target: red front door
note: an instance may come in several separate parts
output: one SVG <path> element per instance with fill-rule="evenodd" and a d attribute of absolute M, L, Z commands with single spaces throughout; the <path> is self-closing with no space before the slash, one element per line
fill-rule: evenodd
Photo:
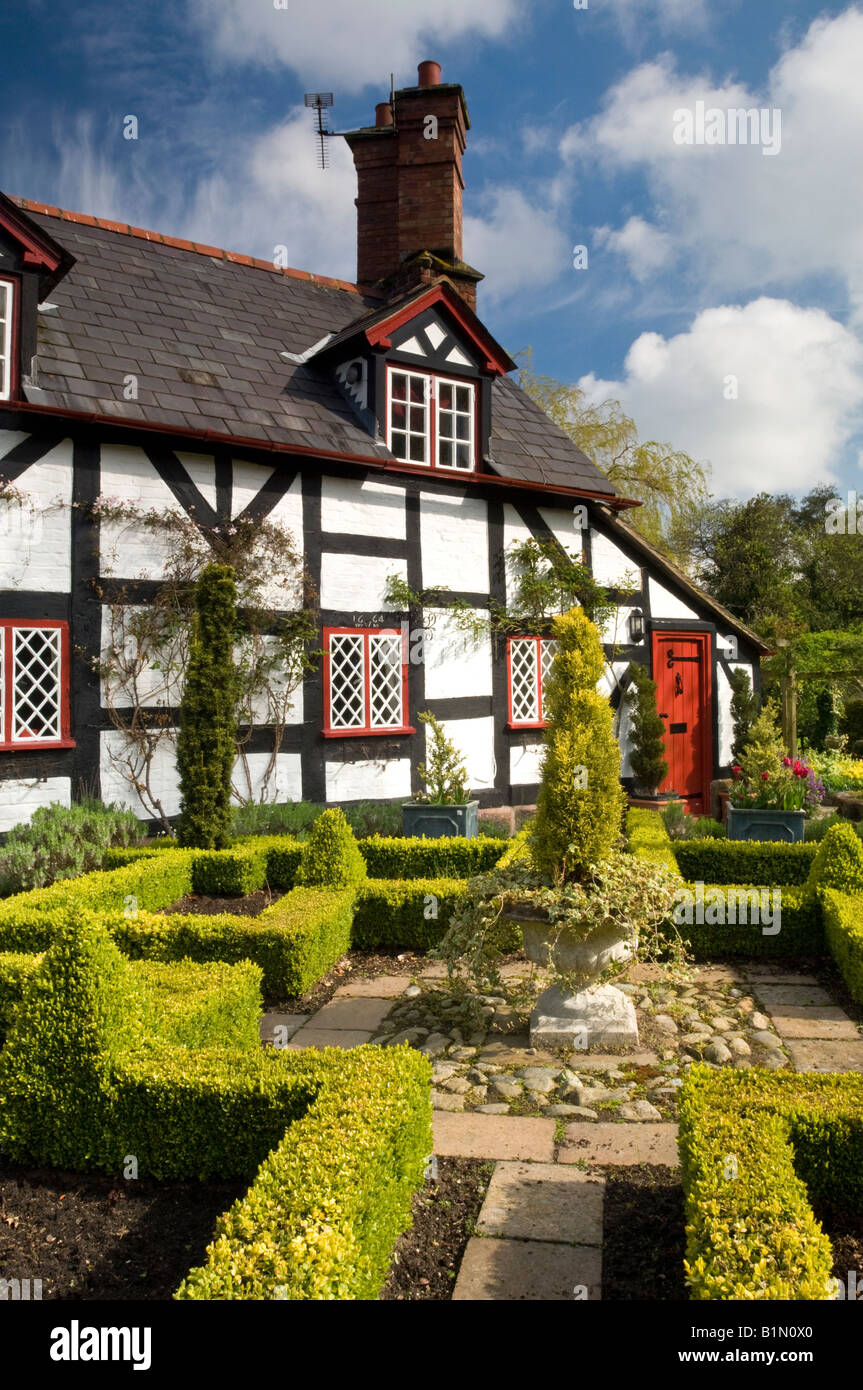
<path fill-rule="evenodd" d="M 690 812 L 705 813 L 709 806 L 709 788 L 713 767 L 713 733 L 710 652 L 710 639 L 708 633 L 694 633 L 653 631 L 652 639 L 653 678 L 657 686 L 657 709 L 665 725 L 665 756 L 669 766 L 668 775 L 660 791 L 679 793 Z"/>

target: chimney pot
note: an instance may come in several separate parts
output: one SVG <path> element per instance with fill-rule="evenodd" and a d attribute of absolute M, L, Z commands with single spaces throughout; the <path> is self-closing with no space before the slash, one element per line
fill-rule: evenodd
<path fill-rule="evenodd" d="M 439 63 L 432 61 L 426 61 L 418 65 L 418 70 L 419 86 L 423 88 L 436 86 L 441 84 L 442 69 Z"/>
<path fill-rule="evenodd" d="M 383 102 L 376 105 L 376 127 L 385 127 L 393 125 L 393 112 L 390 102 Z"/>

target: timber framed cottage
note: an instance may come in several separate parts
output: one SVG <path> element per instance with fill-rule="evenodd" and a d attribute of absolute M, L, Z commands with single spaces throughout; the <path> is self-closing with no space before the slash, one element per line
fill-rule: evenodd
<path fill-rule="evenodd" d="M 530 537 L 559 546 L 585 564 L 618 605 L 607 631 L 605 688 L 620 713 L 625 776 L 627 732 L 621 689 L 630 661 L 646 663 L 658 681 L 672 788 L 704 810 L 711 779 L 727 771 L 731 738 L 729 672 L 741 664 L 756 674 L 762 644 L 625 525 L 632 506 L 510 378 L 515 364 L 476 315 L 477 272 L 462 262 L 462 159 L 469 123 L 463 90 L 424 62 L 417 83 L 377 108 L 376 125 L 347 134 L 358 175 L 358 284 L 349 284 L 81 214 L 0 195 L 0 831 L 29 818 L 36 806 L 95 793 L 154 819 L 153 801 L 170 817 L 179 808 L 171 729 L 177 703 L 153 696 L 155 723 L 169 734 L 150 749 L 149 796 L 123 745 L 123 710 L 109 699 L 100 665 L 111 611 L 124 602 L 146 607 L 165 582 L 168 542 L 122 519 L 117 504 L 194 519 L 204 532 L 229 528 L 238 518 L 285 527 L 305 556 L 306 592 L 315 594 L 317 660 L 303 673 L 272 748 L 273 728 L 257 727 L 244 752 L 250 796 L 330 802 L 406 799 L 421 788 L 416 770 L 426 754 L 422 711 L 434 712 L 466 756 L 471 789 L 485 806 L 531 803 L 537 791 L 543 722 L 543 682 L 553 650 L 541 631 L 502 637 L 480 625 L 470 637 L 454 616 L 506 607 L 511 582 L 506 555 Z M 404 635 L 420 628 L 428 635 L 418 660 Z M 304 595 L 286 591 L 275 606 L 287 613 Z"/>

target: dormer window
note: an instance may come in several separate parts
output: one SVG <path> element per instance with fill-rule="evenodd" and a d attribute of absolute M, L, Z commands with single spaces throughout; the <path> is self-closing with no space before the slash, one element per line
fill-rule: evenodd
<path fill-rule="evenodd" d="M 13 387 L 13 357 L 15 298 L 15 286 L 11 280 L 0 278 L 0 400 L 11 399 Z"/>
<path fill-rule="evenodd" d="M 475 383 L 389 366 L 387 380 L 387 445 L 399 461 L 413 466 L 430 467 L 451 471 L 474 471 L 476 464 L 476 423 L 477 393 Z"/>

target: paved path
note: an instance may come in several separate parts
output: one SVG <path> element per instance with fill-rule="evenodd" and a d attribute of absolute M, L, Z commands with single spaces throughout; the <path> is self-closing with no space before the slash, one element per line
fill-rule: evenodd
<path fill-rule="evenodd" d="M 750 988 L 782 1040 L 797 1072 L 863 1072 L 863 1039 L 856 1025 L 814 977 L 778 968 L 765 962 L 743 968 Z"/>

